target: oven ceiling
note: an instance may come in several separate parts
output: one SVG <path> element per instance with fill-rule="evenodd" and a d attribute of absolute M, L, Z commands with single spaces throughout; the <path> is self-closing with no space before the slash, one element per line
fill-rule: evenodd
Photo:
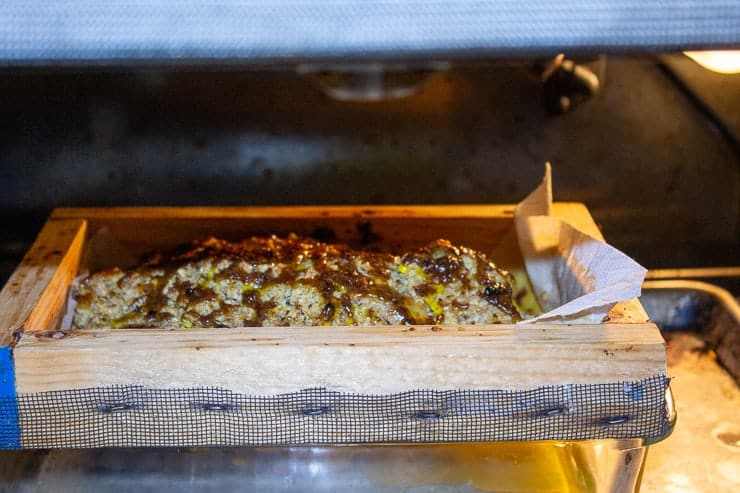
<path fill-rule="evenodd" d="M 554 2 L 547 0 L 506 0 L 490 1 L 468 0 L 221 0 L 207 3 L 199 0 L 69 0 L 55 3 L 47 0 L 6 0 L 0 4 L 0 65 L 174 63 L 258 63 L 312 59 L 361 58 L 438 58 L 549 54 L 560 51 L 583 52 L 663 51 L 693 48 L 724 47 L 740 44 L 740 3 L 736 0 L 577 0 Z"/>

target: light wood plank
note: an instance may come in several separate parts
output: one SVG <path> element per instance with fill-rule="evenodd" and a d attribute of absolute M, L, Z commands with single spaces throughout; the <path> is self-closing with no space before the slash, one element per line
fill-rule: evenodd
<path fill-rule="evenodd" d="M 14 349 L 17 391 L 22 395 L 53 390 L 68 390 L 121 385 L 140 385 L 151 389 L 218 387 L 246 395 L 275 395 L 319 387 L 341 392 L 383 395 L 418 389 L 452 390 L 531 389 L 547 385 L 633 381 L 665 374 L 665 345 L 656 326 L 648 323 L 585 325 L 510 325 L 447 327 L 339 327 L 204 329 L 141 329 L 82 331 L 58 340 L 32 333 L 32 329 L 51 329 L 79 261 L 87 231 L 93 234 L 105 226 L 116 241 L 135 254 L 171 246 L 210 234 L 234 239 L 254 234 L 310 233 L 316 228 L 332 228 L 339 241 L 357 242 L 363 239 L 360 227 L 371 227 L 373 247 L 402 250 L 441 237 L 487 252 L 516 250 L 516 242 L 501 243 L 513 229 L 513 206 L 476 206 L 165 208 L 58 209 L 36 242 L 44 248 L 29 251 L 29 261 L 13 276 L 25 290 L 12 300 L 0 292 L 0 320 L 17 320 L 0 326 L 12 333 L 14 327 L 28 330 Z M 81 446 L 161 445 L 241 445 L 254 442 L 229 442 L 208 417 L 185 406 L 163 420 L 156 412 L 140 423 L 141 429 L 132 429 L 128 420 L 92 408 L 79 410 L 74 403 L 42 413 L 21 412 L 22 429 L 36 430 L 32 441 L 24 434 L 24 446 L 65 446 L 65 433 L 93 437 Z M 584 205 L 556 202 L 553 212 L 592 236 L 603 238 Z M 614 308 L 628 321 L 642 321 L 643 310 L 635 300 Z M 283 424 L 285 430 L 312 429 L 315 418 L 297 414 Z M 100 267 L 116 264 L 115 254 L 104 248 L 87 258 Z M 186 429 L 200 430 L 195 438 L 171 434 L 170 420 L 192 424 Z M 61 242 L 62 257 L 43 268 L 47 245 Z M 411 431 L 419 430 L 419 420 L 406 415 L 399 417 Z M 520 255 L 510 255 L 508 268 L 521 268 Z M 457 440 L 469 428 L 465 425 L 448 438 Z M 330 436 L 331 443 L 354 439 L 346 436 Z M 64 224 L 78 228 L 55 236 Z M 429 439 L 445 438 L 430 427 Z M 50 422 L 57 426 L 44 436 Z M 58 413 L 73 417 L 60 421 Z"/>
<path fill-rule="evenodd" d="M 131 329 L 84 331 L 60 340 L 27 336 L 20 341 L 15 350 L 17 392 L 23 393 L 129 384 L 158 388 L 197 387 L 219 387 L 250 395 L 271 395 L 318 387 L 345 392 L 381 394 L 417 389 L 529 389 L 545 385 L 569 383 L 600 383 L 637 380 L 665 373 L 665 347 L 657 327 L 651 324 L 609 324 L 605 325 L 553 325 L 531 326 L 499 325 L 452 327 L 395 327 L 190 329 L 179 330 Z"/>
<path fill-rule="evenodd" d="M 325 385 L 345 391 L 368 392 L 390 392 L 438 385 L 445 388 L 522 388 L 559 383 L 586 383 L 639 379 L 665 372 L 663 342 L 654 324 L 613 325 L 605 326 L 502 326 L 431 329 L 423 326 L 412 332 L 405 328 L 330 328 L 194 330 L 115 330 L 83 332 L 60 341 L 28 336 L 15 348 L 19 391 L 34 391 L 130 383 L 155 386 L 216 385 L 236 391 L 292 392 L 308 386 Z M 34 279 L 22 298 L 28 312 L 8 328 L 51 329 L 79 260 L 88 218 L 147 248 L 155 241 L 193 239 L 201 229 L 238 234 L 257 226 L 291 231 L 294 226 L 349 225 L 359 217 L 373 217 L 373 225 L 388 235 L 386 241 L 427 241 L 450 233 L 479 242 L 469 246 L 489 251 L 511 230 L 513 206 L 484 206 L 249 208 L 157 208 L 57 209 L 37 241 L 39 248 L 30 250 L 28 264 L 36 264 L 49 245 L 60 245 L 64 253 L 51 272 Z M 586 232 L 601 239 L 601 234 L 583 204 L 555 203 L 553 212 Z M 643 321 L 639 304 L 623 303 L 614 310 L 630 321 Z M 1 316 L 10 317 L 11 310 L 0 312 Z"/>
<path fill-rule="evenodd" d="M 53 211 L 51 217 L 55 219 L 85 219 L 89 220 L 110 219 L 118 220 L 133 219 L 241 219 L 254 218 L 259 219 L 290 218 L 305 219 L 325 217 L 330 218 L 388 218 L 472 218 L 513 217 L 514 204 L 463 204 L 461 205 L 388 205 L 381 206 L 361 205 L 337 206 L 333 205 L 321 206 L 270 206 L 198 207 L 115 207 L 93 208 L 58 208 Z"/>
<path fill-rule="evenodd" d="M 47 221 L 34 243 L 0 293 L 0 347 L 9 344 L 17 331 L 46 330 L 52 326 L 64 304 L 68 287 L 76 274 L 85 241 L 86 223 L 85 219 L 61 219 Z"/>
<path fill-rule="evenodd" d="M 202 237 L 215 236 L 230 240 L 242 239 L 253 235 L 288 234 L 313 235 L 318 232 L 354 246 L 370 246 L 392 252 L 398 252 L 419 247 L 434 239 L 442 238 L 486 252 L 490 252 L 513 226 L 513 205 L 468 205 L 462 206 L 387 206 L 379 207 L 363 206 L 299 207 L 224 207 L 143 208 L 56 209 L 51 216 L 57 218 L 85 218 L 88 222 L 91 236 L 104 228 L 134 259 L 154 250 L 166 250 Z M 120 265 L 120 261 L 107 257 L 104 250 L 102 255 L 93 255 L 89 260 L 91 270 Z"/>

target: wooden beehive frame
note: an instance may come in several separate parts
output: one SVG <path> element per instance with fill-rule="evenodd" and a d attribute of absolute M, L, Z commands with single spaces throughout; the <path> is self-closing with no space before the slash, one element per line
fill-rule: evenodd
<path fill-rule="evenodd" d="M 610 312 L 610 323 L 573 325 L 536 324 L 435 327 L 351 327 L 196 329 L 119 329 L 79 331 L 58 341 L 39 334 L 56 326 L 71 283 L 76 276 L 90 235 L 104 226 L 133 253 L 165 248 L 210 234 L 230 238 L 269 233 L 309 233 L 316 228 L 331 228 L 341 240 L 356 234 L 358 224 L 371 228 L 381 244 L 417 244 L 441 237 L 490 253 L 513 230 L 513 205 L 350 207 L 140 208 L 56 209 L 0 295 L 0 347 L 12 343 L 17 394 L 120 385 L 139 385 L 156 388 L 217 387 L 252 395 L 271 395 L 318 387 L 348 392 L 382 394 L 422 388 L 449 389 L 528 389 L 551 384 L 634 381 L 665 373 L 665 345 L 656 326 L 650 323 L 637 300 L 619 304 Z M 573 203 L 554 203 L 554 214 L 595 237 L 602 237 L 584 205 Z"/>

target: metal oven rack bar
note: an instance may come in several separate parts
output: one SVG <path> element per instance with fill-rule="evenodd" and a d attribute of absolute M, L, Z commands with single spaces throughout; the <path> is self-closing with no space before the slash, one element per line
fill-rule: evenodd
<path fill-rule="evenodd" d="M 491 1 L 389 0 L 348 1 L 284 0 L 259 1 L 137 0 L 69 0 L 61 3 L 42 0 L 13 0 L 0 3 L 0 65 L 108 64 L 154 62 L 216 62 L 257 63 L 313 59 L 404 58 L 450 58 L 492 56 L 551 55 L 555 53 L 657 51 L 730 46 L 740 44 L 740 4 L 734 0 L 682 0 L 671 2 L 656 0 L 574 0 L 554 3 L 546 0 L 507 0 Z"/>

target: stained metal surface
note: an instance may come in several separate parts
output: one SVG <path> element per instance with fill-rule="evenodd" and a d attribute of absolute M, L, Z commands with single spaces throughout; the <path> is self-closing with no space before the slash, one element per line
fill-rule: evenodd
<path fill-rule="evenodd" d="M 729 292 L 710 284 L 692 281 L 647 281 L 641 300 L 651 319 L 661 327 L 667 340 L 667 354 L 668 372 L 676 402 L 678 417 L 677 424 L 670 438 L 650 448 L 643 478 L 642 492 L 687 492 L 728 493 L 740 490 L 740 391 L 738 384 L 740 373 L 740 305 Z"/>
<path fill-rule="evenodd" d="M 645 282 L 644 289 L 650 294 L 643 297 L 643 304 L 651 319 L 659 325 L 669 340 L 674 333 L 691 331 L 700 333 L 704 341 L 704 346 L 712 350 L 731 377 L 740 383 L 740 306 L 733 295 L 728 291 L 717 286 L 699 281 L 679 280 L 654 280 Z"/>

